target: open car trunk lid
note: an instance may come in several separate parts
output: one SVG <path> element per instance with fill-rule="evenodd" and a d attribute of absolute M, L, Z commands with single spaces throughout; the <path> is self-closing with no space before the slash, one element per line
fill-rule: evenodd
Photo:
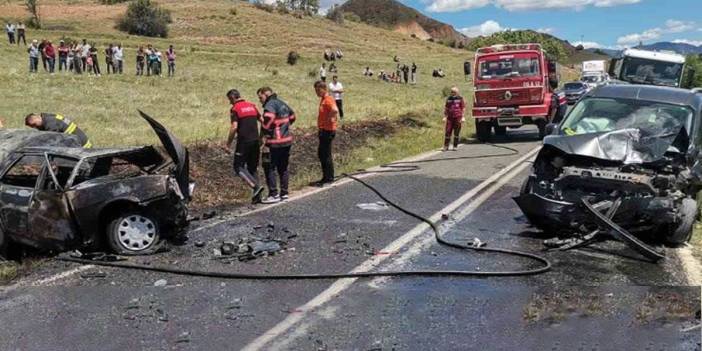
<path fill-rule="evenodd" d="M 154 119 L 143 112 L 139 110 L 140 115 L 148 122 L 157 135 L 166 151 L 175 164 L 175 177 L 182 194 L 188 199 L 190 198 L 189 155 L 187 148 L 172 134 L 162 125 Z"/>

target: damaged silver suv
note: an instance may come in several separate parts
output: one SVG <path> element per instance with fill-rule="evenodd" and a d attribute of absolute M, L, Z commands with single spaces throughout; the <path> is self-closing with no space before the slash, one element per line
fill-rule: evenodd
<path fill-rule="evenodd" d="M 602 87 L 586 95 L 544 142 L 544 146 L 535 160 L 533 172 L 524 183 L 520 195 L 515 200 L 531 223 L 540 229 L 562 236 L 589 237 L 606 232 L 626 242 L 651 259 L 658 256 L 642 243 L 649 240 L 676 245 L 689 241 L 698 212 L 696 196 L 702 185 L 701 123 L 702 95 L 688 90 L 661 87 L 629 85 L 612 85 Z"/>
<path fill-rule="evenodd" d="M 6 251 L 9 243 L 26 245 L 42 251 L 62 251 L 78 248 L 98 249 L 106 246 L 118 254 L 137 255 L 154 253 L 161 239 L 181 233 L 187 225 L 187 206 L 192 188 L 189 182 L 189 163 L 187 149 L 157 121 L 142 113 L 142 117 L 150 124 L 163 144 L 167 157 L 151 146 L 114 149 L 83 149 L 76 138 L 66 134 L 25 130 L 0 130 L 0 250 Z"/>

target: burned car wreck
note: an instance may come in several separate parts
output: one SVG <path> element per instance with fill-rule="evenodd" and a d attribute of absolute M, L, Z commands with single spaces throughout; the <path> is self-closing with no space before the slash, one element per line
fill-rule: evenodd
<path fill-rule="evenodd" d="M 150 254 L 157 250 L 162 239 L 179 235 L 187 227 L 187 206 L 192 190 L 189 180 L 187 149 L 159 123 L 147 115 L 141 114 L 157 134 L 165 150 L 163 154 L 152 146 L 112 149 L 84 149 L 73 135 L 29 130 L 0 130 L 0 255 L 7 252 L 11 244 L 19 244 L 43 251 L 63 251 L 73 249 L 101 250 L 105 247 L 118 254 L 131 255 Z"/>
<path fill-rule="evenodd" d="M 702 96 L 686 90 L 648 86 L 604 86 L 588 94 L 547 138 L 534 163 L 533 172 L 524 182 L 520 194 L 515 200 L 531 224 L 542 230 L 569 240 L 556 240 L 549 243 L 564 250 L 586 245 L 606 234 L 626 243 L 653 262 L 664 256 L 646 243 L 654 242 L 675 245 L 686 243 L 690 238 L 698 212 L 696 194 L 700 189 L 702 172 L 699 146 L 702 142 L 699 131 Z"/>

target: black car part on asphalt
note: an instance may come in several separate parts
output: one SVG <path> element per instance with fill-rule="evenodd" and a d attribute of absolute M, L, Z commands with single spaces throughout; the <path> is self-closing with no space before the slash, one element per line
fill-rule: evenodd
<path fill-rule="evenodd" d="M 363 272 L 307 274 L 252 274 L 206 271 L 183 269 L 171 267 L 146 265 L 111 261 L 97 261 L 67 256 L 57 258 L 62 261 L 119 268 L 158 272 L 182 275 L 231 279 L 266 280 L 309 280 L 351 278 L 371 278 L 393 276 L 455 276 L 460 277 L 523 276 L 534 275 L 544 273 L 551 269 L 551 262 L 540 256 L 530 253 L 508 249 L 485 247 L 477 241 L 467 243 L 467 244 L 450 241 L 444 238 L 438 225 L 431 220 L 407 209 L 388 198 L 375 187 L 356 176 L 368 173 L 390 173 L 414 171 L 421 168 L 416 164 L 461 159 L 469 159 L 510 156 L 519 154 L 518 150 L 501 145 L 487 144 L 492 146 L 510 151 L 509 153 L 430 160 L 422 160 L 381 165 L 387 170 L 373 171 L 367 171 L 363 170 L 352 174 L 344 174 L 341 178 L 349 178 L 361 184 L 371 191 L 388 204 L 405 214 L 429 225 L 433 231 L 437 242 L 442 245 L 457 249 L 478 252 L 492 253 L 525 258 L 540 263 L 541 267 L 523 270 L 503 271 L 430 270 Z"/>

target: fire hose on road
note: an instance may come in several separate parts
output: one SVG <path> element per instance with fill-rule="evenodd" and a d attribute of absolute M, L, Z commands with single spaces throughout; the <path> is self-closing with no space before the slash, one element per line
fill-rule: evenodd
<path fill-rule="evenodd" d="M 465 270 L 415 270 L 333 273 L 291 274 L 253 274 L 185 269 L 165 266 L 155 266 L 116 261 L 97 261 L 67 256 L 63 256 L 56 258 L 61 261 L 100 266 L 165 273 L 190 276 L 230 279 L 265 280 L 311 280 L 353 278 L 402 277 L 414 276 L 435 277 L 508 277 L 537 275 L 551 270 L 551 264 L 546 258 L 527 252 L 501 248 L 492 248 L 474 244 L 456 242 L 445 239 L 438 224 L 428 218 L 407 209 L 386 197 L 380 190 L 358 177 L 360 175 L 370 173 L 391 173 L 415 171 L 421 169 L 418 164 L 463 159 L 471 159 L 497 157 L 504 157 L 519 154 L 518 150 L 501 145 L 487 144 L 494 147 L 510 151 L 509 153 L 428 160 L 401 162 L 383 165 L 381 170 L 373 171 L 361 171 L 351 174 L 345 174 L 340 178 L 348 178 L 363 185 L 392 207 L 405 214 L 427 224 L 433 230 L 436 243 L 459 250 L 481 253 L 496 254 L 523 258 L 539 263 L 538 267 L 519 270 L 491 271 Z"/>

